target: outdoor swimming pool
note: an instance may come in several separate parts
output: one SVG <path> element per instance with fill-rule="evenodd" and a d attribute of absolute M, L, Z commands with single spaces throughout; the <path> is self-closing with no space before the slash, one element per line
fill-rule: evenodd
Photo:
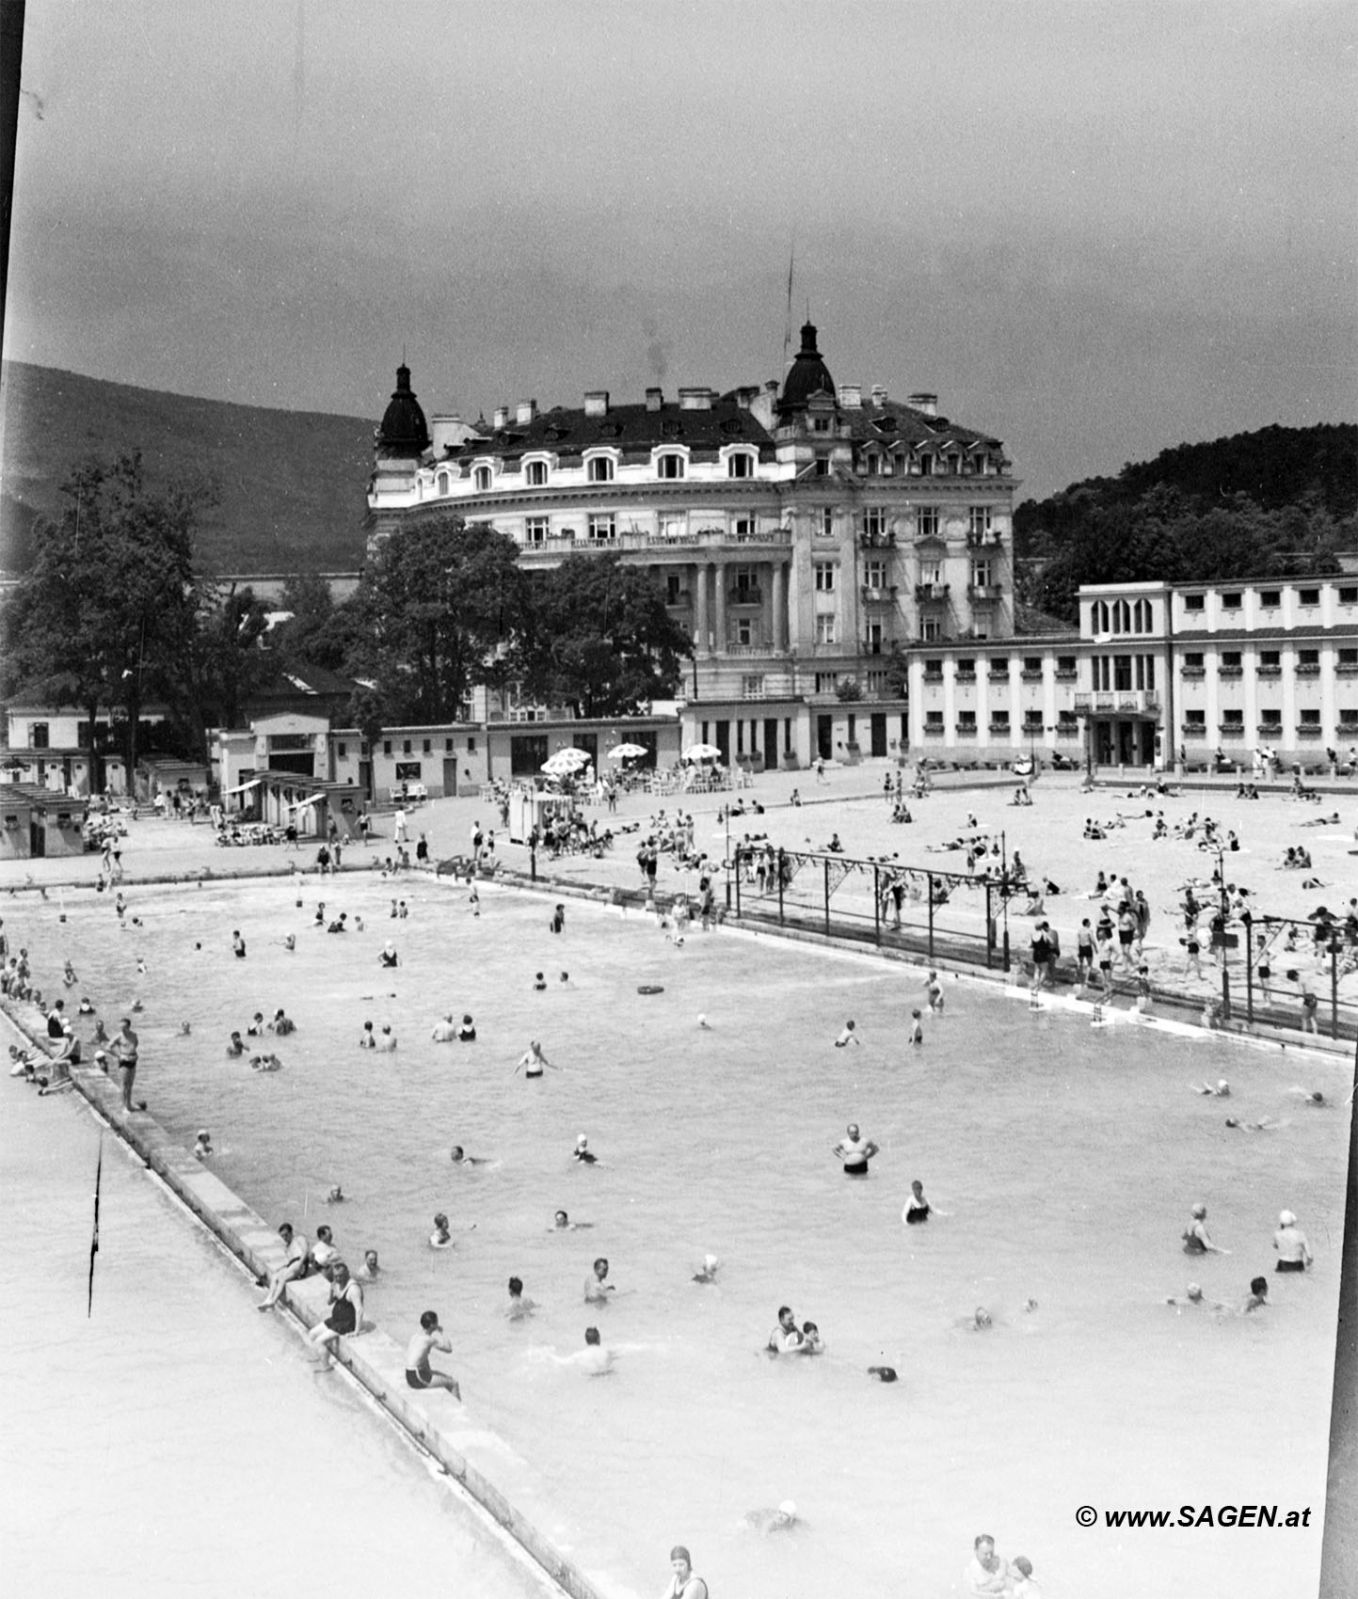
<path fill-rule="evenodd" d="M 951 1592 L 980 1529 L 1061 1591 L 1310 1594 L 1319 1558 L 1348 1119 L 1298 1107 L 1289 1086 L 1342 1087 L 1341 1064 L 1030 1011 L 975 983 L 948 983 L 948 1009 L 916 1052 L 898 1042 L 922 988 L 917 970 L 724 933 L 695 934 L 677 951 L 645 919 L 570 902 L 564 936 L 548 932 L 549 900 L 483 888 L 480 919 L 446 883 L 402 882 L 412 918 L 388 920 L 391 886 L 356 875 L 324 885 L 332 909 L 365 916 L 368 930 L 334 938 L 312 928 L 317 880 L 299 911 L 285 882 L 131 892 L 142 926 L 121 932 L 104 902 L 25 907 L 23 932 L 35 949 L 71 955 L 110 1025 L 133 994 L 143 995 L 141 1092 L 185 1143 L 209 1126 L 223 1179 L 270 1220 L 330 1221 L 346 1258 L 377 1247 L 387 1268 L 368 1312 L 400 1340 L 427 1306 L 441 1311 L 467 1401 L 465 1451 L 579 1566 L 622 1592 L 655 1586 L 671 1542 L 685 1541 L 715 1590 L 768 1599 L 798 1590 Z M 1313 1507 L 1310 1531 L 1251 1535 L 1188 1529 L 1141 1535 L 1079 1529 L 1074 1509 L 1249 1501 Z M 283 1004 L 300 1029 L 276 1046 L 286 1069 L 265 1076 L 222 1054 L 227 1032 Z M 1239 1301 L 1254 1274 L 1268 1271 L 1276 1303 L 1261 1317 L 1180 1316 L 1160 1302 L 1196 1275 L 1210 1296 Z M 759 1351 L 782 1302 L 818 1322 L 830 1349 L 821 1360 L 767 1360 Z M 1271 1232 L 1283 1205 L 1298 1212 L 1319 1258 L 1314 1275 L 1273 1278 Z M 883 1145 L 869 1181 L 846 1183 L 829 1149 L 850 1119 Z M 578 1348 L 590 1320 L 623 1355 L 614 1376 L 593 1381 L 549 1358 Z M 1201 1197 L 1228 1256 L 1188 1261 L 1177 1244 L 1190 1204 Z M 806 1526 L 766 1541 L 741 1528 L 743 1512 L 792 1497 Z M 609 1256 L 619 1301 L 587 1313 L 580 1290 L 596 1253 Z M 476 1015 L 476 1045 L 433 1045 L 429 1027 L 444 1010 Z M 908 1231 L 898 1217 L 914 1176 L 945 1216 Z M 566 1070 L 530 1084 L 512 1066 L 532 1037 Z M 511 1272 L 542 1307 L 530 1323 L 509 1324 L 502 1315 Z M 362 1020 L 397 1029 L 396 1055 L 357 1049 Z M 1236 1087 L 1230 1106 L 1189 1094 L 1189 1082 L 1225 1075 Z M 434 1253 L 425 1242 L 436 1209 L 452 1216 L 457 1248 Z M 1287 1119 L 1271 1134 L 1226 1129 L 1225 1112 Z M 706 1250 L 723 1259 L 719 1287 L 689 1281 Z M 556 1207 L 596 1225 L 583 1233 L 549 1234 Z M 581 1169 L 569 1157 L 577 1133 L 586 1132 L 601 1164 Z M 985 1335 L 958 1325 L 981 1302 L 996 1315 Z M 870 1382 L 864 1368 L 886 1361 L 902 1374 L 893 1388 Z M 852 1015 L 863 1047 L 837 1051 L 832 1039 Z M 454 1170 L 453 1141 L 493 1163 Z M 391 936 L 404 964 L 385 973 L 377 951 Z M 250 956 L 230 958 L 231 928 L 243 930 Z M 320 1203 L 336 1181 L 352 1197 L 340 1208 Z"/>

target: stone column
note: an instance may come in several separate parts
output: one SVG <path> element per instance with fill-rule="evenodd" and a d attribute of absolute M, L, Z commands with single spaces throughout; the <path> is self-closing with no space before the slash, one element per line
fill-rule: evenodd
<path fill-rule="evenodd" d="M 788 567 L 785 562 L 777 561 L 772 565 L 772 590 L 773 646 L 778 649 L 786 649 L 788 637 Z"/>
<path fill-rule="evenodd" d="M 696 639 L 696 649 L 698 653 L 705 653 L 709 646 L 709 634 L 707 588 L 707 569 L 704 563 L 695 563 L 692 568 L 691 580 L 694 592 Z"/>
<path fill-rule="evenodd" d="M 725 574 L 727 569 L 719 563 L 712 568 L 715 587 L 715 604 L 714 627 L 715 634 L 714 649 L 719 653 L 724 653 L 727 641 L 726 622 L 726 603 Z"/>

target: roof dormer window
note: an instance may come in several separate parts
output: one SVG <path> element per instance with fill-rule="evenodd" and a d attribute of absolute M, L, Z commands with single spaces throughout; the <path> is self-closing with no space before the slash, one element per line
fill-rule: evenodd
<path fill-rule="evenodd" d="M 656 476 L 664 480 L 674 480 L 683 479 L 686 475 L 686 458 L 677 452 L 664 452 L 656 455 Z"/>
<path fill-rule="evenodd" d="M 586 469 L 587 481 L 594 483 L 607 483 L 614 481 L 615 471 L 615 462 L 611 456 L 603 455 L 592 455 L 586 459 Z"/>
<path fill-rule="evenodd" d="M 548 467 L 546 461 L 535 459 L 524 462 L 524 475 L 527 486 L 532 487 L 546 487 L 548 480 Z"/>
<path fill-rule="evenodd" d="M 755 456 L 752 451 L 744 450 L 730 452 L 727 458 L 727 476 L 734 479 L 746 479 L 754 477 Z"/>
<path fill-rule="evenodd" d="M 474 488 L 479 492 L 488 492 L 492 485 L 492 472 L 490 466 L 482 465 L 475 468 L 473 476 Z"/>

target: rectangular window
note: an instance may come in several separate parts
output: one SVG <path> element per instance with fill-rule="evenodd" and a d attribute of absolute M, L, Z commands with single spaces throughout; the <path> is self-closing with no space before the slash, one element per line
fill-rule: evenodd
<path fill-rule="evenodd" d="M 1353 670 L 1358 669 L 1358 648 L 1352 647 L 1340 647 L 1338 651 L 1338 665 L 1341 670 Z"/>
<path fill-rule="evenodd" d="M 1190 709 L 1185 712 L 1185 724 L 1188 728 L 1202 730 L 1205 726 L 1205 711 L 1200 709 L 1196 710 Z"/>
<path fill-rule="evenodd" d="M 1275 609 L 1279 607 L 1281 602 L 1280 590 L 1265 590 L 1259 592 L 1259 605 L 1265 609 Z"/>
<path fill-rule="evenodd" d="M 887 530 L 887 521 L 885 509 L 879 508 L 870 508 L 864 512 L 864 531 L 867 536 L 874 539 L 884 537 Z"/>
<path fill-rule="evenodd" d="M 926 727 L 937 729 L 941 731 L 943 726 L 943 712 L 940 710 L 928 710 L 925 714 Z"/>
<path fill-rule="evenodd" d="M 525 527 L 525 542 L 530 545 L 545 542 L 549 535 L 550 519 L 545 516 L 535 516 L 526 518 Z"/>
<path fill-rule="evenodd" d="M 476 741 L 475 737 L 469 737 L 467 741 L 467 750 L 469 754 L 475 753 L 476 749 Z"/>
<path fill-rule="evenodd" d="M 743 675 L 741 679 L 742 691 L 742 698 L 748 700 L 764 698 L 764 675 L 757 674 Z"/>
<path fill-rule="evenodd" d="M 828 593 L 834 591 L 836 586 L 836 564 L 829 562 L 816 562 L 813 567 L 815 588 L 817 592 Z"/>
<path fill-rule="evenodd" d="M 827 613 L 816 616 L 816 641 L 820 644 L 833 644 L 837 642 L 837 617 L 832 613 Z"/>
<path fill-rule="evenodd" d="M 1338 603 L 1342 605 L 1353 605 L 1358 604 L 1358 586 L 1340 586 L 1337 591 Z"/>
<path fill-rule="evenodd" d="M 921 562 L 920 571 L 920 580 L 922 584 L 930 586 L 942 584 L 943 570 L 942 562 L 937 560 L 926 560 Z"/>
<path fill-rule="evenodd" d="M 960 657 L 955 659 L 955 670 L 957 679 L 961 681 L 974 681 L 976 674 L 974 657 Z"/>
<path fill-rule="evenodd" d="M 432 754 L 432 741 L 426 738 L 422 742 L 422 754 L 427 755 Z"/>
<path fill-rule="evenodd" d="M 1320 601 L 1320 592 L 1318 588 L 1298 589 L 1298 603 L 1304 607 L 1316 607 Z"/>
<path fill-rule="evenodd" d="M 922 538 L 928 537 L 935 538 L 939 536 L 940 521 L 939 516 L 939 510 L 937 506 L 920 506 L 917 512 L 917 521 L 918 535 Z"/>
<path fill-rule="evenodd" d="M 875 655 L 882 653 L 884 634 L 883 624 L 879 621 L 868 622 L 865 631 L 865 644 L 867 653 Z"/>
<path fill-rule="evenodd" d="M 35 722 L 30 725 L 29 747 L 35 749 L 45 749 L 50 747 L 50 731 L 48 722 Z"/>
<path fill-rule="evenodd" d="M 454 741 L 450 736 L 444 739 L 444 747 L 445 753 L 452 753 L 454 749 Z"/>
<path fill-rule="evenodd" d="M 1320 709 L 1302 709 L 1299 713 L 1299 725 L 1304 726 L 1319 726 L 1321 717 Z"/>
<path fill-rule="evenodd" d="M 943 674 L 943 662 L 941 658 L 926 658 L 924 662 L 924 676 L 926 681 L 941 681 Z"/>
<path fill-rule="evenodd" d="M 864 568 L 864 577 L 866 585 L 870 588 L 878 589 L 886 587 L 886 562 L 881 560 L 866 561 Z"/>
<path fill-rule="evenodd" d="M 921 622 L 921 638 L 926 641 L 937 641 L 943 638 L 943 629 L 942 622 L 936 617 L 924 617 Z"/>
<path fill-rule="evenodd" d="M 1007 729 L 1010 725 L 1010 712 L 1006 710 L 993 710 L 990 714 L 991 727 L 997 729 Z"/>
<path fill-rule="evenodd" d="M 869 692 L 875 694 L 882 694 L 886 687 L 886 673 L 881 670 L 870 670 L 865 673 L 865 683 Z"/>
<path fill-rule="evenodd" d="M 1276 727 L 1281 725 L 1281 710 L 1276 708 L 1263 708 L 1260 712 L 1260 725 Z"/>
<path fill-rule="evenodd" d="M 680 603 L 687 599 L 687 591 L 683 586 L 683 573 L 676 571 L 666 573 L 666 603 L 672 605 Z"/>
<path fill-rule="evenodd" d="M 529 486 L 544 486 L 547 481 L 547 465 L 540 461 L 530 461 L 526 467 L 526 479 Z"/>
<path fill-rule="evenodd" d="M 1113 691 L 1131 691 L 1133 687 L 1132 674 L 1132 656 L 1122 654 L 1113 656 Z"/>
<path fill-rule="evenodd" d="M 830 420 L 825 417 L 817 417 L 813 419 L 812 427 L 814 431 L 818 433 L 828 433 L 830 430 Z"/>
<path fill-rule="evenodd" d="M 753 476 L 753 460 L 749 453 L 742 451 L 728 457 L 728 476 L 732 478 L 748 478 Z"/>
<path fill-rule="evenodd" d="M 1350 732 L 1358 730 L 1358 707 L 1346 707 L 1339 710 L 1339 725 Z"/>
<path fill-rule="evenodd" d="M 1275 667 L 1280 666 L 1281 660 L 1280 650 L 1265 650 L 1260 652 L 1260 666 Z"/>
<path fill-rule="evenodd" d="M 958 712 L 957 725 L 959 731 L 968 730 L 974 732 L 976 727 L 976 712 L 972 710 L 963 710 Z"/>
<path fill-rule="evenodd" d="M 1022 669 L 1025 676 L 1038 677 L 1042 675 L 1043 662 L 1041 657 L 1024 657 Z"/>
<path fill-rule="evenodd" d="M 1239 729 L 1243 728 L 1243 710 L 1236 708 L 1227 708 L 1222 710 L 1222 727 Z"/>
<path fill-rule="evenodd" d="M 838 687 L 839 675 L 835 673 L 818 673 L 814 675 L 815 690 L 817 694 L 832 692 Z"/>
<path fill-rule="evenodd" d="M 1221 603 L 1223 610 L 1237 610 L 1241 608 L 1243 596 L 1239 593 L 1226 593 L 1221 596 Z"/>
<path fill-rule="evenodd" d="M 420 761 L 398 761 L 395 765 L 395 782 L 419 782 L 422 778 L 422 770 Z"/>
<path fill-rule="evenodd" d="M 608 513 L 591 513 L 588 519 L 588 537 L 591 542 L 611 542 L 615 536 L 615 520 L 613 515 Z"/>
<path fill-rule="evenodd" d="M 1057 678 L 1073 678 L 1077 671 L 1077 658 L 1072 656 L 1057 656 L 1056 672 Z"/>
<path fill-rule="evenodd" d="M 835 512 L 833 507 L 823 507 L 820 513 L 818 532 L 821 537 L 833 537 L 835 532 Z"/>
<path fill-rule="evenodd" d="M 337 758 L 342 759 L 347 758 L 347 744 L 344 740 L 337 743 Z"/>
<path fill-rule="evenodd" d="M 1024 730 L 1028 732 L 1042 732 L 1044 727 L 1043 714 L 1041 709 L 1027 708 L 1024 713 Z"/>
<path fill-rule="evenodd" d="M 1189 612 L 1200 612 L 1204 609 L 1205 597 L 1201 594 L 1190 594 L 1184 596 L 1184 609 Z"/>
<path fill-rule="evenodd" d="M 743 646 L 752 646 L 755 641 L 753 620 L 747 617 L 742 617 L 737 620 L 736 627 L 736 644 Z"/>
<path fill-rule="evenodd" d="M 747 541 L 754 535 L 754 522 L 752 518 L 744 517 L 736 517 L 732 523 L 732 531 L 738 541 Z"/>
<path fill-rule="evenodd" d="M 681 455 L 673 453 L 669 453 L 660 455 L 657 461 L 657 477 L 666 480 L 673 480 L 682 479 L 685 475 L 685 458 Z"/>
<path fill-rule="evenodd" d="M 981 560 L 973 560 L 971 564 L 971 582 L 974 587 L 988 587 L 992 581 L 992 562 L 986 558 Z"/>
<path fill-rule="evenodd" d="M 992 508 L 988 506 L 971 506 L 969 513 L 969 532 L 973 537 L 978 538 L 989 536 L 992 530 Z"/>
<path fill-rule="evenodd" d="M 390 757 L 392 753 L 392 742 L 386 739 L 383 743 L 383 753 L 384 757 Z"/>
<path fill-rule="evenodd" d="M 813 475 L 818 478 L 828 478 L 831 474 L 831 463 L 828 458 L 822 457 L 815 460 L 813 464 L 814 468 Z"/>
<path fill-rule="evenodd" d="M 412 752 L 412 741 L 407 739 L 403 741 L 403 754 L 409 756 Z"/>

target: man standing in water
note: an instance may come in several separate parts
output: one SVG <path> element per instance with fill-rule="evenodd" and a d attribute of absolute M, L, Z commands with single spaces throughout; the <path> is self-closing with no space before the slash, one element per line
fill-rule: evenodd
<path fill-rule="evenodd" d="M 865 1177 L 868 1173 L 868 1162 L 880 1149 L 875 1142 L 861 1138 L 859 1125 L 849 1123 L 845 1136 L 833 1148 L 833 1153 L 841 1159 L 845 1177 Z"/>

